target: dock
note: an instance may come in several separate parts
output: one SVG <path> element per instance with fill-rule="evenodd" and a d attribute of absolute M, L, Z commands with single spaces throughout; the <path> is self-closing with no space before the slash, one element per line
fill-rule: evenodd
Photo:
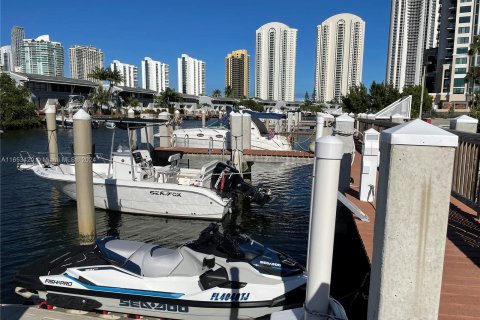
<path fill-rule="evenodd" d="M 307 164 L 313 163 L 314 155 L 309 152 L 292 150 L 292 151 L 261 150 L 260 150 L 244 150 L 243 154 L 245 161 L 266 162 L 279 162 L 284 163 Z M 183 153 L 189 157 L 200 158 L 209 158 L 214 159 L 229 160 L 231 156 L 231 151 L 224 149 L 195 148 L 179 147 L 156 147 L 153 152 L 175 152 Z"/>
<path fill-rule="evenodd" d="M 455 198 L 451 197 L 445 253 L 439 314 L 439 320 L 457 320 L 461 319 L 468 320 L 480 319 L 480 306 L 479 302 L 480 292 L 480 222 L 476 217 L 476 211 Z M 361 163 L 361 154 L 356 152 L 351 174 L 354 181 L 353 185 L 346 196 L 364 212 L 369 216 L 371 222 L 364 222 L 356 218 L 354 220 L 360 238 L 370 263 L 372 262 L 375 215 L 375 204 L 358 200 Z"/>

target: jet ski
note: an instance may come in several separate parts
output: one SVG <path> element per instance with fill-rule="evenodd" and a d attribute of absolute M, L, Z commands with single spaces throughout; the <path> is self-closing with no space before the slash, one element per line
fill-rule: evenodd
<path fill-rule="evenodd" d="M 188 242 L 176 249 L 168 249 L 156 245 L 107 237 L 97 239 L 95 244 L 88 246 L 80 246 L 51 255 L 20 271 L 14 279 L 17 285 L 16 292 L 25 297 L 34 295 L 51 305 L 63 308 L 87 311 L 107 311 L 125 314 L 134 314 L 152 317 L 176 319 L 247 319 L 261 317 L 277 311 L 302 306 L 305 298 L 306 276 L 305 269 L 290 257 L 276 250 L 266 247 L 244 235 L 221 234 L 217 224 L 210 224 L 196 240 Z"/>

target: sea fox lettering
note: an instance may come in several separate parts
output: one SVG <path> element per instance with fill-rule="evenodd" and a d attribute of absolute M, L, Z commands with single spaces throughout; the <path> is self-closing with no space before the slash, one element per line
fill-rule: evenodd
<path fill-rule="evenodd" d="M 155 190 L 151 190 L 150 193 L 152 195 L 166 196 L 181 197 L 181 193 L 176 192 L 162 191 Z"/>

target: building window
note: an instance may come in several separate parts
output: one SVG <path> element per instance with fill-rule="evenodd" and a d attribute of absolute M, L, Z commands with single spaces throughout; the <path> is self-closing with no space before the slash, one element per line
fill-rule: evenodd
<path fill-rule="evenodd" d="M 457 44 L 468 44 L 469 42 L 469 37 L 458 37 L 457 40 Z"/>
<path fill-rule="evenodd" d="M 458 64 L 467 64 L 467 58 L 456 58 L 456 59 L 455 63 Z"/>
<path fill-rule="evenodd" d="M 464 13 L 471 12 L 471 6 L 464 6 L 460 7 L 460 13 Z"/>
<path fill-rule="evenodd" d="M 471 0 L 460 0 L 461 3 L 471 2 Z"/>
<path fill-rule="evenodd" d="M 459 47 L 461 48 L 457 48 L 456 53 L 457 54 L 466 54 L 468 52 L 468 48 L 466 47 Z"/>
<path fill-rule="evenodd" d="M 459 23 L 470 23 L 470 16 L 465 16 L 463 17 L 459 17 Z"/>
<path fill-rule="evenodd" d="M 453 88 L 453 93 L 456 94 L 463 94 L 464 92 L 464 88 Z"/>
<path fill-rule="evenodd" d="M 458 74 L 466 74 L 466 68 L 455 68 L 455 73 Z"/>
<path fill-rule="evenodd" d="M 459 27 L 458 29 L 458 33 L 461 34 L 470 33 L 470 27 Z"/>
<path fill-rule="evenodd" d="M 455 78 L 454 81 L 454 87 L 464 87 L 465 85 L 465 79 L 463 78 Z"/>

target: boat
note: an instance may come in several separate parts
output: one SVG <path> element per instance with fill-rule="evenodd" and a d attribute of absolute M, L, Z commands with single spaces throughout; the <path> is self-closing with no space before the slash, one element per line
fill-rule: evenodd
<path fill-rule="evenodd" d="M 61 113 L 56 115 L 56 121 L 57 125 L 66 128 L 73 128 L 73 116 L 78 110 L 83 109 L 88 112 L 87 101 L 84 96 L 80 95 L 69 95 L 67 103 L 63 111 L 63 117 Z M 99 128 L 99 122 L 93 119 L 92 124 L 92 128 Z"/>
<path fill-rule="evenodd" d="M 116 125 L 114 122 L 109 121 L 105 121 L 105 127 L 108 129 L 115 129 Z"/>
<path fill-rule="evenodd" d="M 198 128 L 178 129 L 173 131 L 172 140 L 172 145 L 176 147 L 198 148 L 221 149 L 231 149 L 231 140 L 229 120 L 229 116 L 227 113 L 223 118 L 205 128 Z M 292 150 L 292 146 L 286 137 L 276 134 L 268 129 L 260 119 L 280 119 L 285 116 L 272 113 L 263 113 L 248 111 L 243 111 L 251 114 L 251 148 L 254 150 L 274 150 L 283 151 Z"/>
<path fill-rule="evenodd" d="M 222 234 L 217 224 L 211 224 L 201 232 L 198 238 L 175 249 L 168 249 L 152 244 L 109 237 L 99 238 L 94 245 L 70 248 L 45 257 L 41 260 L 20 270 L 15 277 L 16 292 L 26 298 L 38 298 L 53 306 L 84 311 L 108 311 L 116 313 L 160 318 L 179 319 L 249 319 L 261 317 L 277 311 L 303 306 L 307 276 L 303 267 L 289 256 L 259 243 L 244 235 Z"/>
<path fill-rule="evenodd" d="M 114 137 L 113 135 L 110 159 L 103 159 L 109 162 L 92 162 L 93 178 L 94 206 L 101 209 L 132 213 L 182 218 L 190 218 L 216 220 L 220 220 L 230 211 L 233 198 L 240 193 L 252 201 L 263 204 L 270 200 L 270 192 L 260 187 L 254 187 L 243 180 L 236 169 L 216 159 L 203 165 L 200 169 L 186 168 L 180 168 L 181 154 L 173 154 L 168 157 L 169 165 L 159 166 L 153 165 L 149 150 L 132 150 L 132 145 L 126 146 L 120 145 L 114 150 Z M 75 172 L 75 165 L 71 163 L 54 165 L 48 162 L 41 162 L 38 158 L 32 163 L 25 163 L 18 166 L 19 170 L 31 170 L 40 178 L 50 180 L 55 187 L 73 200 L 77 200 Z M 128 128 L 132 121 L 116 123 L 116 128 Z M 135 121 L 144 122 L 156 119 L 142 119 Z"/>

